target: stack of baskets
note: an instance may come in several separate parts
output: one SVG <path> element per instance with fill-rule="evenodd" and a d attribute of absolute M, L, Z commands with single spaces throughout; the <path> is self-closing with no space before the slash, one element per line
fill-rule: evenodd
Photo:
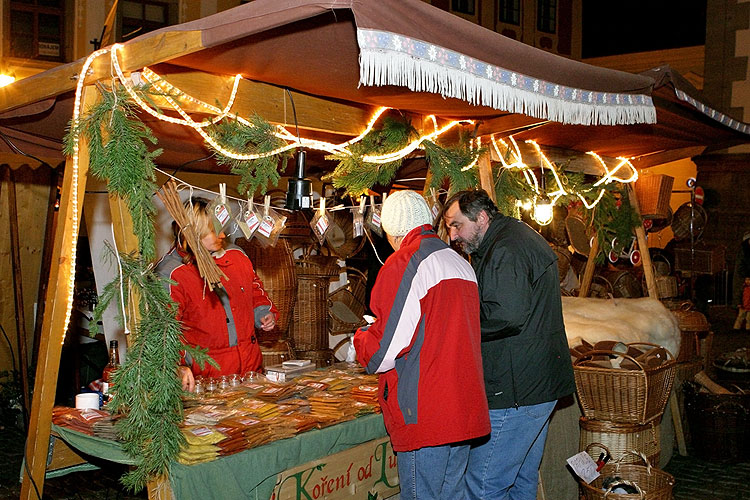
<path fill-rule="evenodd" d="M 607 447 L 614 458 L 621 457 L 620 462 L 627 463 L 639 460 L 638 456 L 631 453 L 632 449 L 643 454 L 651 462 L 658 464 L 660 453 L 660 420 L 666 406 L 674 381 L 676 361 L 670 352 L 654 344 L 644 343 L 631 343 L 626 346 L 629 353 L 610 350 L 592 350 L 581 356 L 573 363 L 578 399 L 584 415 L 580 420 L 580 451 L 587 451 L 595 461 L 599 452 L 591 449 L 591 443 L 600 443 Z M 620 360 L 622 368 L 599 366 L 591 361 L 599 358 Z M 664 354 L 656 364 L 649 361 L 650 352 Z M 641 356 L 635 356 L 636 352 L 647 351 Z M 649 487 L 640 485 L 646 492 Z"/>
<path fill-rule="evenodd" d="M 612 500 L 671 500 L 673 487 L 675 481 L 673 476 L 652 466 L 649 459 L 642 454 L 631 451 L 627 451 L 603 467 L 598 478 L 589 483 L 581 482 L 584 500 L 603 500 L 608 498 Z M 597 447 L 611 457 L 612 451 L 600 443 L 592 443 L 587 446 L 585 451 L 591 454 L 596 452 Z M 615 493 L 618 487 L 629 486 L 635 489 L 638 493 Z"/>

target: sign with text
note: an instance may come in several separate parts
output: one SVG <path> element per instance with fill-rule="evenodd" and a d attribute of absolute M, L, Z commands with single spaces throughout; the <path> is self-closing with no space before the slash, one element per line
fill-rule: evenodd
<path fill-rule="evenodd" d="M 367 442 L 342 452 L 307 463 L 279 474 L 270 500 L 337 500 L 341 499 L 382 500 L 399 492 L 399 484 L 396 457 L 392 449 L 388 437 Z"/>

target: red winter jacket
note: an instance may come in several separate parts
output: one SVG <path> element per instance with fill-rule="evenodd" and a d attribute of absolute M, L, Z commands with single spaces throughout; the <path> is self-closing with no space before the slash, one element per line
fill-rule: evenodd
<path fill-rule="evenodd" d="M 489 414 L 484 389 L 480 344 L 479 300 L 476 278 L 470 264 L 438 238 L 429 224 L 415 229 L 405 236 L 399 250 L 389 257 L 379 273 L 371 295 L 371 308 L 377 318 L 373 324 L 356 332 L 354 342 L 358 360 L 369 373 L 379 373 L 379 397 L 386 425 L 394 451 L 407 451 L 429 446 L 443 445 L 483 436 L 490 432 Z"/>
<path fill-rule="evenodd" d="M 179 254 L 175 249 L 165 257 L 157 268 L 157 272 L 177 282 L 170 286 L 170 296 L 179 305 L 178 318 L 181 322 L 185 340 L 192 345 L 208 348 L 208 353 L 220 366 L 219 370 L 208 364 L 202 369 L 194 362 L 191 367 L 194 374 L 209 377 L 233 374 L 244 374 L 251 371 L 261 371 L 262 357 L 255 332 L 255 327 L 260 325 L 260 319 L 270 311 L 277 315 L 277 310 L 266 293 L 249 259 L 240 248 L 230 245 L 221 257 L 215 257 L 215 262 L 228 279 L 221 279 L 223 288 L 218 287 L 211 291 L 200 276 L 196 264 L 183 264 Z M 191 365 L 191 359 L 186 359 L 187 364 Z"/>

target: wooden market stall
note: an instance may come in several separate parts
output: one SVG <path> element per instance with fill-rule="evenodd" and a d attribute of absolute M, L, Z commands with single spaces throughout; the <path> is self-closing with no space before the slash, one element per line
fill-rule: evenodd
<path fill-rule="evenodd" d="M 128 88 L 156 76 L 195 100 L 185 99 L 182 105 L 186 115 L 178 115 L 166 100 L 157 102 L 162 115 L 137 108 L 137 117 L 152 130 L 163 152 L 157 161 L 160 167 L 230 173 L 226 166 L 193 162 L 212 152 L 198 134 L 202 118 L 223 115 L 213 103 L 230 104 L 225 115 L 260 116 L 271 124 L 298 125 L 301 145 L 313 149 L 316 140 L 339 144 L 361 134 L 381 106 L 390 108 L 413 122 L 423 136 L 443 127 L 464 128 L 481 138 L 513 136 L 519 143 L 530 139 L 549 151 L 550 159 L 575 158 L 568 166 L 593 175 L 606 174 L 584 158 L 587 151 L 596 151 L 602 158 L 627 157 L 637 169 L 696 154 L 706 148 L 746 142 L 750 128 L 706 107 L 677 77 L 636 75 L 594 67 L 547 53 L 493 33 L 417 0 L 341 1 L 259 0 L 209 17 L 149 33 L 121 45 L 107 47 L 80 61 L 65 65 L 0 89 L 0 130 L 20 149 L 34 155 L 62 160 L 62 141 L 67 123 L 103 99 L 98 85 L 117 81 Z M 79 142 L 76 155 L 66 158 L 59 214 L 53 249 L 31 412 L 22 498 L 33 498 L 32 481 L 42 489 L 61 346 L 70 315 L 75 250 L 90 159 L 86 142 Z M 139 250 L 130 215 L 120 197 L 110 196 L 110 209 L 115 225 L 115 241 L 121 253 Z M 488 154 L 477 161 L 482 186 L 494 194 L 492 157 Z M 551 492 L 566 481 L 552 474 L 544 478 Z M 290 132 L 289 145 L 296 148 L 298 134 Z M 666 68 L 659 75 L 673 75 Z"/>

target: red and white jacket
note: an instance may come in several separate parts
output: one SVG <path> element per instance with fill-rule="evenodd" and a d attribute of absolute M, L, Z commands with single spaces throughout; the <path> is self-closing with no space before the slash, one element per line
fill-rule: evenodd
<path fill-rule="evenodd" d="M 189 358 L 185 360 L 195 374 L 210 377 L 233 374 L 243 374 L 253 371 L 260 371 L 262 367 L 262 356 L 254 329 L 260 326 L 260 319 L 271 311 L 277 316 L 278 312 L 265 291 L 249 259 L 239 247 L 230 245 L 220 257 L 214 257 L 216 263 L 228 278 L 220 280 L 224 288 L 218 287 L 211 291 L 201 277 L 195 264 L 184 264 L 180 254 L 175 248 L 163 259 L 157 268 L 157 272 L 175 281 L 169 288 L 171 297 L 179 306 L 177 318 L 181 323 L 184 338 L 187 343 L 209 349 L 208 353 L 220 366 L 219 370 L 206 363 L 202 369 Z"/>
<path fill-rule="evenodd" d="M 454 443 L 486 435 L 490 432 L 489 414 L 484 389 L 480 339 L 479 300 L 476 277 L 470 265 L 435 234 L 429 224 L 413 230 L 404 237 L 399 250 L 389 257 L 379 273 L 371 295 L 371 308 L 377 319 L 373 324 L 356 331 L 354 342 L 358 361 L 371 373 L 379 373 L 379 399 L 393 448 L 396 452 Z"/>

